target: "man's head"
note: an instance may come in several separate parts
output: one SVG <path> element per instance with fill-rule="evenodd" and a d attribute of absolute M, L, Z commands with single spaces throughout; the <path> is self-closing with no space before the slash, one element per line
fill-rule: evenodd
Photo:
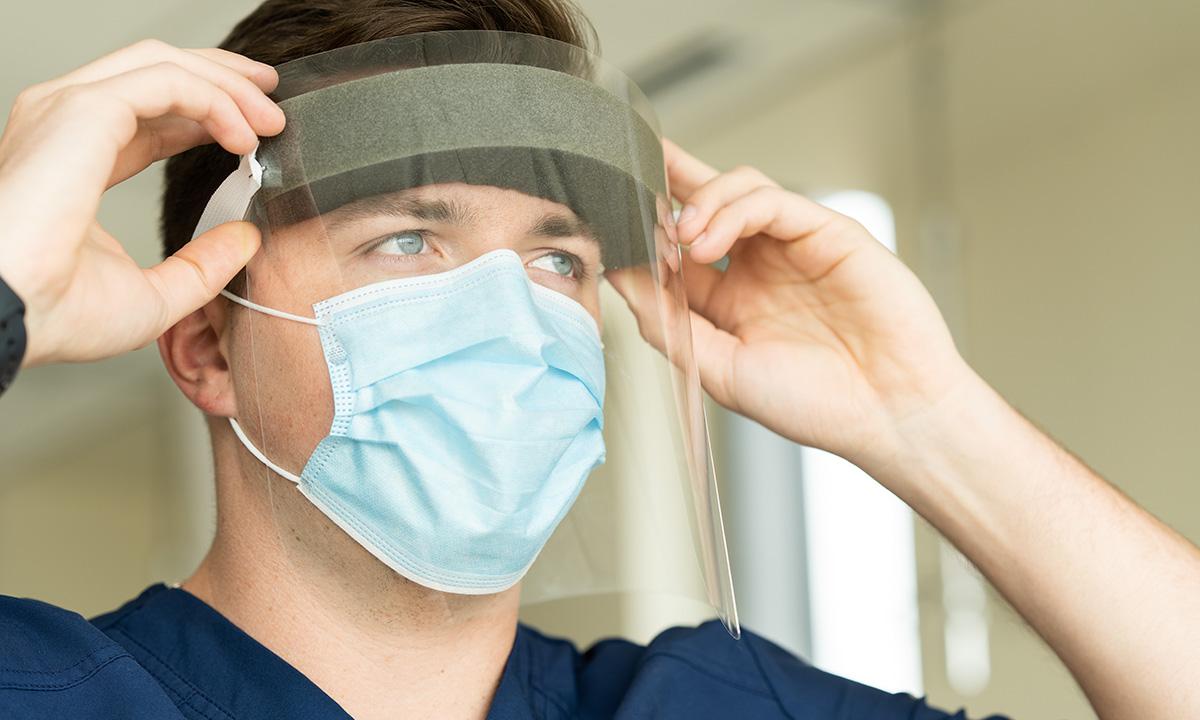
<path fill-rule="evenodd" d="M 329 430 L 334 404 L 320 339 L 312 327 L 251 313 L 218 300 L 172 329 L 160 343 L 169 371 L 188 397 L 211 417 L 218 468 L 218 499 L 223 531 L 264 547 L 271 541 L 303 550 L 287 554 L 291 570 L 299 560 L 307 565 L 302 575 L 360 571 L 368 583 L 390 582 L 362 551 L 296 494 L 239 449 L 223 419 L 240 416 L 252 441 L 280 465 L 296 473 Z M 274 226 L 248 269 L 254 302 L 308 316 L 314 303 L 375 281 L 445 271 L 498 247 L 516 250 L 533 281 L 574 299 L 598 320 L 599 248 L 587 225 L 565 205 L 503 188 L 449 182 L 372 196 L 308 220 Z M 221 46 L 273 65 L 353 44 L 425 31 L 496 30 L 538 35 L 586 49 L 593 42 L 589 25 L 565 0 L 499 0 L 486 3 L 440 0 L 393 2 L 382 0 L 269 0 L 239 24 Z M 212 145 L 172 158 L 167 167 L 162 223 L 165 252 L 171 253 L 187 242 L 212 192 L 236 166 L 238 160 Z M 329 582 L 356 585 L 344 575 Z"/>

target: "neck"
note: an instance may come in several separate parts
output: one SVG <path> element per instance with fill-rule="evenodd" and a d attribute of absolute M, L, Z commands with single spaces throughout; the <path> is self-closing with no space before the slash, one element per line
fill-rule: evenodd
<path fill-rule="evenodd" d="M 516 633 L 518 594 L 516 589 L 493 595 L 466 596 L 443 593 L 414 584 L 383 565 L 312 507 L 291 483 L 250 464 L 235 451 L 222 453 L 217 437 L 218 531 L 210 552 L 183 588 L 200 598 L 306 676 L 356 718 L 395 717 L 484 718 L 509 655 Z"/>

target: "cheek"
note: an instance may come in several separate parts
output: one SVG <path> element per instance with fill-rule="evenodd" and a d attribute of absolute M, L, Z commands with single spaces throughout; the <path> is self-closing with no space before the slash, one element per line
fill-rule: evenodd
<path fill-rule="evenodd" d="M 603 320 L 598 299 L 594 302 L 585 304 L 585 308 L 595 321 L 600 331 L 603 332 L 604 329 Z"/>
<path fill-rule="evenodd" d="M 598 281 L 592 280 L 584 290 L 580 302 L 584 308 L 595 321 L 599 329 L 603 332 L 603 323 L 601 310 L 600 285 Z"/>
<path fill-rule="evenodd" d="M 328 371 L 316 329 L 276 318 L 252 316 L 246 319 L 238 335 L 243 352 L 236 355 L 234 382 L 237 386 L 239 421 L 261 450 L 274 462 L 298 474 L 317 445 L 327 435 L 333 416 L 332 393 Z"/>

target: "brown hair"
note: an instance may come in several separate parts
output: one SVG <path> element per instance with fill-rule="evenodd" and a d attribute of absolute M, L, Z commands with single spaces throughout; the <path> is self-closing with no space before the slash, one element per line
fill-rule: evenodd
<path fill-rule="evenodd" d="M 362 42 L 428 31 L 463 30 L 498 30 L 538 35 L 592 50 L 596 44 L 595 30 L 570 0 L 267 0 L 235 26 L 219 46 L 271 65 Z M 171 255 L 188 241 L 214 189 L 237 167 L 237 158 L 216 145 L 205 145 L 173 157 L 166 163 L 161 222 L 164 255 Z"/>

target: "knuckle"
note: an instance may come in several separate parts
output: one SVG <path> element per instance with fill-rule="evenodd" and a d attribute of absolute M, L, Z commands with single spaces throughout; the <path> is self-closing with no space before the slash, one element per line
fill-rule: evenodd
<path fill-rule="evenodd" d="M 711 212 L 715 207 L 720 197 L 724 176 L 718 176 L 696 189 L 694 193 L 688 199 L 687 204 L 693 206 L 703 212 Z"/>
<path fill-rule="evenodd" d="M 184 264 L 190 271 L 199 287 L 206 292 L 213 288 L 213 284 L 204 267 L 198 262 L 184 253 L 177 253 L 173 257 Z"/>
<path fill-rule="evenodd" d="M 149 67 L 155 71 L 175 77 L 179 77 L 184 71 L 182 67 L 176 63 L 170 60 L 160 60 Z"/>
<path fill-rule="evenodd" d="M 70 109 L 88 108 L 104 104 L 104 94 L 91 85 L 77 85 L 59 89 L 53 93 L 53 99 L 57 104 Z"/>
<path fill-rule="evenodd" d="M 14 113 L 26 109 L 40 101 L 48 93 L 42 84 L 37 84 L 25 88 L 20 91 L 14 99 L 13 108 Z"/>
<path fill-rule="evenodd" d="M 787 203 L 792 194 L 776 185 L 764 185 L 756 188 L 746 195 L 746 200 L 761 211 L 777 211 Z"/>
<path fill-rule="evenodd" d="M 710 237 L 725 234 L 729 232 L 740 232 L 740 228 L 746 224 L 748 213 L 746 207 L 735 205 L 729 205 L 716 212 L 708 225 L 707 230 Z"/>
<path fill-rule="evenodd" d="M 133 44 L 129 49 L 138 54 L 146 56 L 160 55 L 175 49 L 171 45 L 157 38 L 145 38 Z"/>
<path fill-rule="evenodd" d="M 754 166 L 742 164 L 736 167 L 731 173 L 742 179 L 759 186 L 772 186 L 776 184 L 762 171 Z"/>
<path fill-rule="evenodd" d="M 86 84 L 57 89 L 50 98 L 51 107 L 64 114 L 86 116 L 97 122 L 109 123 L 117 121 L 126 114 L 126 105 L 117 95 L 110 91 L 93 84 Z"/>
<path fill-rule="evenodd" d="M 832 210 L 831 213 L 824 223 L 824 227 L 836 235 L 841 235 L 849 233 L 866 233 L 865 228 L 856 220 L 846 215 Z"/>
<path fill-rule="evenodd" d="M 157 332 L 153 334 L 159 334 L 171 325 L 171 309 L 167 296 L 168 291 L 161 278 L 152 273 L 147 275 L 149 282 L 154 288 L 156 295 L 156 301 L 152 310 L 153 318 L 152 326 Z"/>
<path fill-rule="evenodd" d="M 166 91 L 178 97 L 182 97 L 186 95 L 195 95 L 201 89 L 194 87 L 194 83 L 190 82 L 191 77 L 183 67 L 171 61 L 162 61 L 151 66 L 151 71 L 158 75 Z"/>
<path fill-rule="evenodd" d="M 714 210 L 711 215 L 708 222 L 708 229 L 710 232 L 712 228 L 726 221 L 731 214 L 737 212 L 736 204 L 731 205 L 725 205 Z"/>

